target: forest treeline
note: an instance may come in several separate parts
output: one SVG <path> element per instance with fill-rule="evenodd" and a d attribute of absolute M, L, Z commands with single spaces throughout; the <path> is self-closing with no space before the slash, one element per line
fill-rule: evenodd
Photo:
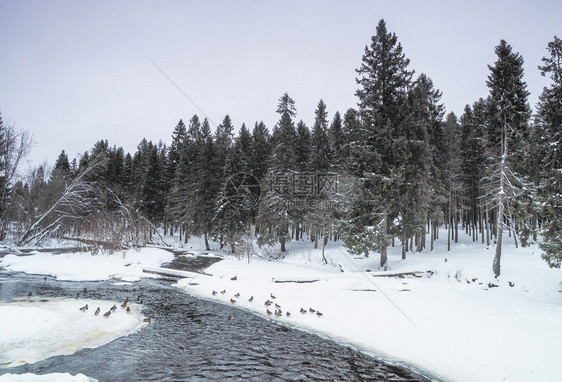
<path fill-rule="evenodd" d="M 286 92 L 277 103 L 278 123 L 270 129 L 261 122 L 239 128 L 238 135 L 228 114 L 217 127 L 197 114 L 173 127 L 171 145 L 142 140 L 132 155 L 102 139 L 80 157 L 70 159 L 63 150 L 50 171 L 40 165 L 25 179 L 18 181 L 8 173 L 14 168 L 14 150 L 25 141 L 21 135 L 11 147 L 6 141 L 6 132 L 14 129 L 0 121 L 2 155 L 0 187 L 1 240 L 8 236 L 23 244 L 55 238 L 80 238 L 84 240 L 108 241 L 124 248 L 156 240 L 153 235 L 179 235 L 186 243 L 192 235 L 204 237 L 207 248 L 211 239 L 239 254 L 255 238 L 260 245 L 280 244 L 282 253 L 288 240 L 310 239 L 313 246 L 324 245 L 331 239 L 341 239 L 351 252 L 358 255 L 380 254 L 380 266 L 385 267 L 387 247 L 400 244 L 404 259 L 408 251 L 432 249 L 441 226 L 447 225 L 449 246 L 458 240 L 461 229 L 475 240 L 497 247 L 492 270 L 500 275 L 502 234 L 507 229 L 520 246 L 538 238 L 548 264 L 559 267 L 562 259 L 562 41 L 556 37 L 546 46 L 548 52 L 538 70 L 552 81 L 541 93 L 534 115 L 529 105 L 521 55 L 502 39 L 495 49 L 496 62 L 489 64 L 488 95 L 466 106 L 461 116 L 445 112 L 440 92 L 426 74 L 415 75 L 395 34 L 388 31 L 381 19 L 357 70 L 357 106 L 342 113 L 337 111 L 329 118 L 328 106 L 320 99 L 310 125 L 296 118 L 296 103 Z"/>

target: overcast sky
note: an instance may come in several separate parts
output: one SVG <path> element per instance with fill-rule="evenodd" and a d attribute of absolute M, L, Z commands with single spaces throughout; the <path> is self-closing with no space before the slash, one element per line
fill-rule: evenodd
<path fill-rule="evenodd" d="M 380 19 L 385 19 L 389 31 L 396 33 L 416 74 L 426 73 L 443 93 L 442 101 L 447 110 L 460 115 L 465 105 L 489 94 L 485 83 L 489 71 L 487 66 L 495 61 L 494 47 L 504 38 L 525 59 L 525 76 L 533 108 L 543 87 L 549 83 L 536 69 L 554 35 L 562 37 L 562 1 L 356 1 L 235 1 L 22 1 L 0 0 L 0 111 L 5 121 L 34 134 L 36 144 L 30 159 L 33 166 L 45 161 L 52 165 L 63 148 L 73 158 L 90 149 L 97 140 L 104 139 L 133 153 L 142 138 L 169 143 L 172 131 L 181 117 L 187 122 L 194 114 L 204 117 L 151 62 L 156 63 L 204 112 L 217 125 L 229 113 L 237 130 L 243 122 L 251 129 L 256 121 L 264 121 L 271 130 L 279 117 L 275 112 L 278 99 L 286 92 L 296 101 L 297 118 L 312 126 L 316 106 L 321 98 L 327 105 L 330 120 L 336 111 L 343 113 L 350 107 L 356 107 L 356 69 Z"/>

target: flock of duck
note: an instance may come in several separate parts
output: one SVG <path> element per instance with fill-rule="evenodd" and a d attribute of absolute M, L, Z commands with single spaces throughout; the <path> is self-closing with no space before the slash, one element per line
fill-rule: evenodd
<path fill-rule="evenodd" d="M 129 302 L 129 297 L 127 297 L 120 306 L 124 310 L 128 313 L 132 312 L 130 306 L 128 306 Z M 111 314 L 116 312 L 118 307 L 114 304 L 107 312 L 103 314 L 104 317 L 109 318 Z M 89 310 L 88 304 L 83 305 L 85 306 L 79 308 L 79 310 L 85 313 Z M 97 307 L 94 313 L 95 317 L 99 315 L 101 311 L 101 307 Z M 151 323 L 151 318 L 148 317 L 143 320 L 143 322 Z M 76 300 L 80 298 L 80 293 L 78 292 L 75 297 Z M 32 298 L 33 293 L 29 291 L 28 298 Z M 84 288 L 83 293 L 86 294 L 87 292 L 87 288 Z M 139 295 L 138 300 L 142 303 Z"/>
<path fill-rule="evenodd" d="M 283 312 L 283 311 L 280 305 L 272 300 L 276 300 L 276 296 L 270 293 L 271 300 L 268 298 L 265 302 L 264 305 L 266 309 L 265 313 L 269 316 L 273 315 L 276 317 L 280 317 L 284 315 L 289 318 L 292 314 L 288 311 Z M 323 315 L 320 311 L 312 308 L 310 308 L 307 310 L 301 307 L 299 312 L 303 315 L 309 313 L 314 314 L 318 317 L 322 317 Z M 236 293 L 231 299 L 230 297 L 230 303 L 233 304 L 237 303 L 237 302 L 240 297 L 240 293 Z M 212 291 L 212 295 L 216 297 L 219 293 L 223 295 L 227 294 L 225 288 L 221 292 L 218 292 L 215 290 Z M 248 302 L 253 303 L 254 299 L 254 296 L 251 296 L 248 300 Z M 269 308 L 273 309 L 273 305 L 275 309 L 273 313 Z"/>

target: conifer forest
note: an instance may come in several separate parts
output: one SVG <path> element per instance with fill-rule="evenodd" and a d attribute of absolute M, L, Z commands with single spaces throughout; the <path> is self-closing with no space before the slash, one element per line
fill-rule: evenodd
<path fill-rule="evenodd" d="M 325 247 L 330 241 L 339 240 L 356 256 L 380 256 L 380 267 L 385 267 L 387 247 L 400 246 L 403 259 L 411 252 L 433 249 L 434 240 L 447 240 L 451 251 L 462 230 L 474 241 L 496 246 L 492 268 L 497 277 L 501 272 L 502 236 L 507 230 L 521 247 L 537 241 L 550 267 L 560 267 L 562 260 L 562 41 L 556 37 L 545 45 L 543 64 L 536 69 L 551 81 L 532 110 L 524 77 L 523 58 L 508 42 L 501 40 L 495 48 L 495 62 L 488 62 L 487 93 L 466 105 L 462 115 L 446 114 L 440 92 L 427 75 L 415 72 L 395 33 L 380 19 L 375 34 L 368 43 L 356 70 L 356 106 L 345 110 L 332 110 L 320 98 L 312 121 L 297 120 L 298 101 L 291 98 L 289 88 L 270 109 L 279 115 L 274 127 L 260 122 L 235 127 L 227 113 L 217 126 L 202 114 L 179 120 L 175 126 L 157 126 L 171 144 L 142 140 L 132 154 L 100 137 L 90 150 L 73 159 L 62 151 L 51 168 L 41 165 L 18 177 L 25 157 L 32 148 L 32 136 L 0 119 L 0 240 L 10 240 L 20 245 L 35 245 L 58 239 L 73 239 L 115 248 L 129 248 L 166 240 L 172 234 L 186 243 L 194 236 L 203 237 L 208 250 L 210 241 L 219 242 L 222 249 L 243 256 L 248 243 L 255 240 L 261 246 L 280 245 L 276 256 L 284 256 L 286 242 L 307 239 L 314 248 Z M 447 227 L 447 237 L 438 237 L 439 227 Z"/>

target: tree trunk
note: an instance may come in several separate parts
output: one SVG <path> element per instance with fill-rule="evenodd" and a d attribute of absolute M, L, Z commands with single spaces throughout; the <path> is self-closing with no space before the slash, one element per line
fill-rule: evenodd
<path fill-rule="evenodd" d="M 208 252 L 210 249 L 209 243 L 208 240 L 208 234 L 206 230 L 204 233 L 205 248 Z"/>
<path fill-rule="evenodd" d="M 431 225 L 430 230 L 430 251 L 433 251 L 434 249 L 434 242 L 435 236 L 434 238 L 435 232 L 433 225 L 432 227 Z"/>
<path fill-rule="evenodd" d="M 487 208 L 486 210 L 485 217 L 485 221 L 486 239 L 486 244 L 488 248 L 490 245 L 490 238 L 489 219 L 489 212 Z"/>
<path fill-rule="evenodd" d="M 405 232 L 403 232 L 402 235 L 402 257 L 401 257 L 403 260 L 406 259 L 406 253 L 408 244 L 408 240 L 407 240 Z"/>
<path fill-rule="evenodd" d="M 503 224 L 502 218 L 503 216 L 503 212 L 504 206 L 501 200 L 498 207 L 497 228 L 497 238 L 496 251 L 493 263 L 493 270 L 496 277 L 500 276 L 501 263 L 502 244 Z M 503 179 L 502 182 L 503 184 Z"/>
<path fill-rule="evenodd" d="M 279 239 L 279 240 L 281 247 L 281 252 L 286 252 L 286 249 L 285 244 L 286 240 L 284 236 L 281 236 Z"/>
<path fill-rule="evenodd" d="M 384 267 L 387 261 L 387 247 L 386 238 L 385 242 L 381 250 L 380 259 L 380 268 Z M 387 212 L 386 207 L 383 211 L 383 230 L 385 238 L 387 234 Z"/>
<path fill-rule="evenodd" d="M 327 264 L 327 259 L 325 257 L 325 248 L 327 244 L 328 240 L 328 236 L 326 235 L 324 235 L 323 239 L 322 256 L 324 264 Z"/>

